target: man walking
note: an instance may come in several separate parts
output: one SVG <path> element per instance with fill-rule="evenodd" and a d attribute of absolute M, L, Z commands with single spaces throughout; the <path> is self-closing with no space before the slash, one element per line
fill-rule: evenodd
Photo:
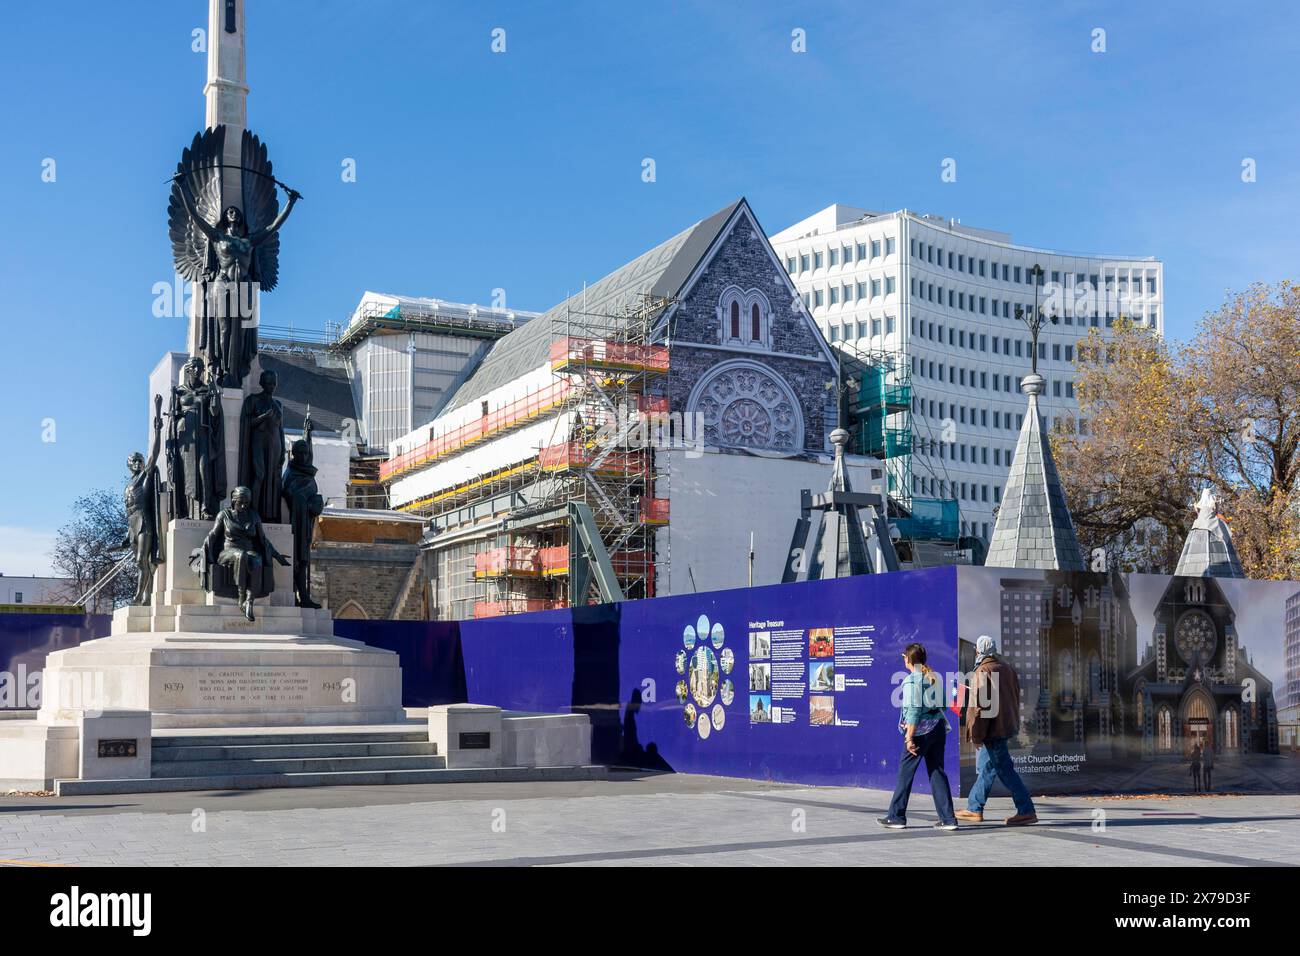
<path fill-rule="evenodd" d="M 976 666 L 972 678 L 971 694 L 965 712 L 966 734 L 978 749 L 975 784 L 968 796 L 968 809 L 955 812 L 959 819 L 975 822 L 983 822 L 983 810 L 995 778 L 1000 779 L 1010 792 L 1017 812 L 1004 822 L 1011 827 L 1037 823 L 1035 807 L 1025 786 L 1016 770 L 1008 749 L 1008 739 L 1019 732 L 1020 691 L 1018 677 L 1013 667 L 994 653 L 994 641 L 989 635 L 981 635 L 976 642 Z"/>
<path fill-rule="evenodd" d="M 1214 749 L 1211 743 L 1207 740 L 1202 752 L 1202 772 L 1203 790 L 1208 791 L 1212 789 L 1212 774 L 1214 763 Z"/>

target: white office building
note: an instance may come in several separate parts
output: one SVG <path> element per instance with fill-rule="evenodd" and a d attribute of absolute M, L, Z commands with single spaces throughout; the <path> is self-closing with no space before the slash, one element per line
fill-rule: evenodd
<path fill-rule="evenodd" d="M 1095 328 L 1104 334 L 1122 316 L 1163 333 L 1163 264 L 1154 258 L 1071 254 L 1012 244 L 1010 235 L 910 211 L 874 212 L 837 203 L 772 236 L 773 245 L 815 321 L 832 344 L 850 353 L 894 353 L 911 375 L 911 451 L 906 488 L 892 489 L 898 498 L 956 499 L 964 533 L 988 541 L 1027 403 L 1017 383 L 1030 369 L 1030 333 L 1015 311 L 1031 314 L 1035 300 L 1034 265 L 1041 267 L 1037 300 L 1050 321 L 1040 334 L 1038 367 L 1048 384 L 1039 402 L 1049 428 L 1070 421 L 1085 431 L 1074 392 L 1076 345 Z"/>

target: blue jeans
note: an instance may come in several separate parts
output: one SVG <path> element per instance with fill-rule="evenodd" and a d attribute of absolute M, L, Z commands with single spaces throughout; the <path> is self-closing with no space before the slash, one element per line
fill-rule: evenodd
<path fill-rule="evenodd" d="M 947 726 L 941 722 L 922 737 L 914 738 L 919 752 L 912 754 L 904 747 L 900 760 L 897 781 L 889 809 L 889 817 L 899 820 L 905 820 L 914 776 L 920 764 L 924 760 L 929 778 L 934 802 L 940 821 L 947 823 L 956 823 L 949 782 L 943 767 Z"/>
<path fill-rule="evenodd" d="M 1010 792 L 1018 814 L 1035 814 L 1035 808 L 1028 792 L 1015 768 L 1007 747 L 1007 738 L 986 738 L 978 750 L 976 768 L 976 780 L 968 796 L 968 811 L 978 813 L 982 812 L 995 778 L 1000 779 Z"/>

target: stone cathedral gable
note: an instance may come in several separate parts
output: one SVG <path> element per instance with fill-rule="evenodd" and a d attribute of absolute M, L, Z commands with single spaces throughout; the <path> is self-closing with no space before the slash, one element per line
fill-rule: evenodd
<path fill-rule="evenodd" d="M 828 448 L 828 434 L 835 426 L 834 391 L 826 386 L 837 376 L 828 346 L 804 309 L 761 230 L 743 203 L 735 214 L 734 224 L 696 271 L 671 314 L 670 394 L 674 412 L 703 414 L 706 445 L 722 451 L 782 456 L 824 453 Z"/>

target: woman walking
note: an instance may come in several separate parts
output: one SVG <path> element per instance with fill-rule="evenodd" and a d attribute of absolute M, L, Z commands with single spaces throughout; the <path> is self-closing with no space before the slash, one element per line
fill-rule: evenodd
<path fill-rule="evenodd" d="M 877 822 L 885 828 L 900 829 L 906 827 L 906 812 L 915 773 L 924 760 L 939 821 L 934 825 L 936 829 L 955 830 L 957 826 L 949 782 L 943 766 L 946 735 L 951 729 L 943 710 L 945 692 L 939 675 L 927 666 L 925 647 L 917 642 L 907 645 L 902 656 L 909 673 L 903 682 L 902 711 L 899 728 L 904 737 L 904 749 L 900 759 L 897 782 L 887 816 L 879 818 Z"/>

